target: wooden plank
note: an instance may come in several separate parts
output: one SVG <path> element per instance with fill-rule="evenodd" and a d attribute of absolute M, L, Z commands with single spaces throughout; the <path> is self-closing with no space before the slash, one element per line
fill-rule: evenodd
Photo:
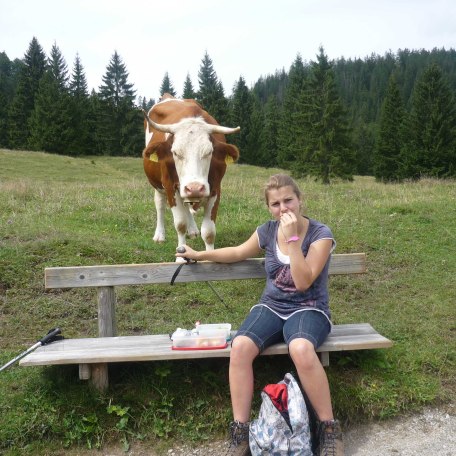
<path fill-rule="evenodd" d="M 107 363 L 96 363 L 91 365 L 91 376 L 89 380 L 94 388 L 102 392 L 107 390 L 109 382 L 108 373 L 108 367 Z"/>
<path fill-rule="evenodd" d="M 97 288 L 98 298 L 98 319 L 99 337 L 111 337 L 117 335 L 116 322 L 116 315 L 115 308 L 116 302 L 115 287 L 111 286 Z"/>
<path fill-rule="evenodd" d="M 147 335 L 143 336 L 129 336 L 79 339 L 65 339 L 39 348 L 22 359 L 19 363 L 24 366 L 60 364 L 83 364 L 119 362 L 190 359 L 229 357 L 230 353 L 230 345 L 226 349 L 214 350 L 196 350 L 186 351 L 172 350 L 171 340 L 168 335 Z M 324 344 L 316 351 L 323 352 L 380 348 L 387 348 L 392 346 L 392 342 L 375 331 L 371 325 L 366 323 L 335 326 Z M 263 354 L 268 355 L 288 354 L 287 345 L 283 343 L 268 348 Z"/>
<path fill-rule="evenodd" d="M 158 263 L 92 266 L 66 267 L 54 267 L 45 269 L 45 289 L 60 288 L 87 287 L 97 287 L 169 283 L 179 263 Z M 199 262 L 183 266 L 176 279 L 176 283 L 183 283 L 199 281 L 208 281 L 265 278 L 264 263 L 264 258 L 254 258 L 240 262 L 227 264 L 208 262 Z M 357 274 L 366 272 L 366 262 L 364 253 L 354 253 L 350 254 L 336 254 L 332 256 L 329 273 L 333 275 L 338 274 Z"/>

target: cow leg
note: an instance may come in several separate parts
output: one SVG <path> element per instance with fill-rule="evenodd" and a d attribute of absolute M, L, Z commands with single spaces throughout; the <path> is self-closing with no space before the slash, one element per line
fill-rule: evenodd
<path fill-rule="evenodd" d="M 176 192 L 176 205 L 171 208 L 173 216 L 174 221 L 174 225 L 178 236 L 178 246 L 185 245 L 186 243 L 187 226 L 188 220 L 188 208 L 185 207 L 180 197 Z"/>
<path fill-rule="evenodd" d="M 191 239 L 198 237 L 199 233 L 199 230 L 197 226 L 195 221 L 194 216 L 195 211 L 187 206 L 184 207 L 187 211 L 187 234 Z"/>
<path fill-rule="evenodd" d="M 213 250 L 214 248 L 216 232 L 216 227 L 214 222 L 211 217 L 213 207 L 217 199 L 217 195 L 209 198 L 206 206 L 204 211 L 204 215 L 201 228 L 201 236 L 204 242 L 205 242 L 206 250 Z"/>
<path fill-rule="evenodd" d="M 156 218 L 157 216 L 156 224 L 156 228 L 155 233 L 153 239 L 156 242 L 165 242 L 165 218 L 166 198 L 166 194 L 155 189 L 154 195 L 154 199 L 156 211 Z"/>

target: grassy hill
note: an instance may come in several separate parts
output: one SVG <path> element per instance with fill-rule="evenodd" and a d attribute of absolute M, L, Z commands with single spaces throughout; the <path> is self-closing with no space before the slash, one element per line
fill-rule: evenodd
<path fill-rule="evenodd" d="M 456 182 L 431 180 L 389 185 L 379 184 L 369 177 L 357 177 L 353 183 L 338 182 L 326 187 L 307 179 L 299 182 L 305 194 L 306 214 L 330 225 L 336 237 L 338 253 L 367 252 L 368 273 L 361 277 L 332 277 L 330 286 L 333 317 L 336 323 L 367 322 L 396 343 L 392 349 L 333 354 L 328 372 L 337 416 L 348 422 L 386 418 L 439 401 L 455 401 L 456 337 L 454 279 L 456 275 Z M 44 267 L 172 261 L 177 240 L 172 225 L 171 212 L 167 211 L 167 241 L 160 245 L 152 242 L 155 225 L 152 191 L 144 175 L 140 159 L 104 157 L 73 158 L 34 152 L 0 150 L 0 366 L 33 344 L 51 328 L 59 325 L 66 337 L 97 336 L 96 298 L 92 289 L 44 291 Z M 0 374 L 0 454 L 44 454 L 43 449 L 82 445 L 96 448 L 110 441 L 123 441 L 125 445 L 136 439 L 154 440 L 163 450 L 182 439 L 198 441 L 222 436 L 231 415 L 227 375 L 228 360 L 212 360 L 121 364 L 110 366 L 110 388 L 104 396 L 90 390 L 87 384 L 78 380 L 77 366 L 25 368 L 16 365 Z M 231 309 L 224 306 L 209 288 L 199 284 L 184 284 L 121 288 L 117 295 L 118 335 L 171 332 L 177 327 L 193 327 L 194 322 L 231 322 L 236 328 L 262 291 L 262 280 L 213 283 Z M 234 245 L 246 239 L 268 216 L 261 188 L 274 171 L 245 165 L 231 165 L 224 179 L 216 246 Z M 276 382 L 294 367 L 288 358 L 283 356 L 256 360 L 255 410 L 259 409 L 259 392 L 266 383 Z M 202 249 L 202 240 L 194 240 L 191 245 Z"/>

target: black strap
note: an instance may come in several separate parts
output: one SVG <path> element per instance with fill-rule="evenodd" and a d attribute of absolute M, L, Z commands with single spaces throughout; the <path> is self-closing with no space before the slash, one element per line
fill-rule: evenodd
<path fill-rule="evenodd" d="M 187 261 L 185 263 L 181 263 L 176 269 L 171 279 L 170 285 L 174 285 L 175 280 L 178 275 L 180 272 L 183 266 L 189 264 L 196 263 L 196 260 L 191 260 L 187 258 L 183 258 Z"/>
<path fill-rule="evenodd" d="M 172 279 L 171 277 L 170 285 L 174 285 L 175 280 L 180 272 L 183 266 L 198 262 L 195 260 L 191 260 L 187 258 L 183 257 L 186 263 L 182 263 L 178 266 L 173 274 Z M 214 293 L 226 307 L 230 310 L 231 310 L 227 304 L 223 299 L 219 293 L 217 292 L 209 281 L 206 281 L 207 285 L 211 288 Z"/>

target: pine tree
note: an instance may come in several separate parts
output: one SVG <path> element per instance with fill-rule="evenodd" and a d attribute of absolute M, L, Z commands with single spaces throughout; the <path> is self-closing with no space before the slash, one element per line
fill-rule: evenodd
<path fill-rule="evenodd" d="M 367 175 L 373 175 L 373 159 L 375 152 L 377 132 L 377 124 L 374 122 L 366 123 L 357 121 L 351 128 L 353 129 L 353 136 L 352 134 L 355 160 L 355 174 L 366 176 Z"/>
<path fill-rule="evenodd" d="M 42 150 L 55 153 L 71 153 L 67 150 L 71 130 L 73 126 L 71 115 L 70 99 L 67 86 L 69 77 L 66 63 L 58 47 L 54 44 L 51 51 L 51 57 L 48 61 L 47 69 L 40 81 L 39 88 L 36 94 L 34 108 L 31 115 L 29 124 L 30 128 L 30 135 L 28 139 L 28 146 L 34 150 Z"/>
<path fill-rule="evenodd" d="M 187 99 L 195 99 L 196 97 L 196 93 L 193 86 L 189 73 L 188 72 L 186 78 L 184 82 L 182 98 Z"/>
<path fill-rule="evenodd" d="M 437 177 L 447 177 L 456 175 L 456 109 L 454 97 L 448 83 L 444 77 L 441 68 L 436 64 L 431 64 L 424 72 L 416 84 L 413 92 L 412 105 L 408 135 L 409 139 L 401 157 L 404 165 L 403 177 L 412 178 L 418 178 L 425 174 Z"/>
<path fill-rule="evenodd" d="M 132 106 L 135 98 L 135 90 L 133 90 L 133 84 L 128 83 L 128 79 L 129 75 L 125 65 L 116 50 L 115 51 L 106 69 L 106 73 L 102 78 L 103 83 L 99 88 L 99 94 L 101 99 L 109 102 L 112 106 L 117 108 L 125 104 Z"/>
<path fill-rule="evenodd" d="M 98 117 L 98 130 L 97 134 L 104 154 L 111 155 L 135 155 L 136 151 L 132 150 L 132 140 L 134 144 L 139 144 L 138 135 L 143 136 L 142 132 L 139 134 L 138 119 L 138 110 L 134 107 L 135 92 L 133 89 L 133 84 L 128 83 L 128 73 L 126 67 L 118 53 L 115 51 L 106 70 L 106 74 L 102 78 L 103 83 L 99 89 L 99 97 L 100 99 Z M 134 115 L 131 111 L 137 111 Z M 130 139 L 127 135 L 133 135 Z"/>
<path fill-rule="evenodd" d="M 29 128 L 29 121 L 35 102 L 35 97 L 38 91 L 40 81 L 44 74 L 46 69 L 46 55 L 35 36 L 30 43 L 27 51 L 24 57 L 24 65 L 21 69 L 18 79 L 17 90 L 9 108 L 8 117 L 9 141 L 10 147 L 17 149 L 26 147 L 30 133 Z"/>
<path fill-rule="evenodd" d="M 90 139 L 93 144 L 93 155 L 102 155 L 107 154 L 107 147 L 105 137 L 106 131 L 105 124 L 107 116 L 106 115 L 106 111 L 110 109 L 107 102 L 102 100 L 96 91 L 93 88 L 89 97 L 90 111 L 93 117 L 95 128 L 91 131 L 91 135 Z"/>
<path fill-rule="evenodd" d="M 389 84 L 386 96 L 383 102 L 379 126 L 377 145 L 374 156 L 374 176 L 379 180 L 390 181 L 397 180 L 400 175 L 400 156 L 404 143 L 404 123 L 406 113 L 396 80 L 395 76 L 391 75 Z"/>
<path fill-rule="evenodd" d="M 54 79 L 57 83 L 60 91 L 66 92 L 68 84 L 69 79 L 68 72 L 68 68 L 65 60 L 60 50 L 55 43 L 54 43 L 51 49 L 50 59 L 48 61 L 48 66 Z"/>
<path fill-rule="evenodd" d="M 296 115 L 296 122 L 292 124 L 300 129 L 291 133 L 297 138 L 296 145 L 297 160 L 292 167 L 294 173 L 298 175 L 312 175 L 326 184 L 330 183 L 331 178 L 336 177 L 351 180 L 354 167 L 354 159 L 351 141 L 351 133 L 348 126 L 347 116 L 336 87 L 334 71 L 321 46 L 316 62 L 312 62 L 310 77 L 306 88 L 301 94 L 299 99 L 300 107 Z"/>
<path fill-rule="evenodd" d="M 69 84 L 69 91 L 72 96 L 77 99 L 87 99 L 89 95 L 87 81 L 82 64 L 78 53 L 75 58 L 72 75 Z"/>
<path fill-rule="evenodd" d="M 14 94 L 13 64 L 4 52 L 0 52 L 0 147 L 8 147 L 8 109 Z"/>
<path fill-rule="evenodd" d="M 162 83 L 160 89 L 160 96 L 162 96 L 166 93 L 168 93 L 173 96 L 175 97 L 176 96 L 176 92 L 170 79 L 169 76 L 168 72 L 166 72 L 163 78 Z"/>
<path fill-rule="evenodd" d="M 285 90 L 284 99 L 278 133 L 278 144 L 277 161 L 280 167 L 290 169 L 296 157 L 296 138 L 295 134 L 301 129 L 300 125 L 295 123 L 299 121 L 297 115 L 300 108 L 298 102 L 300 96 L 303 90 L 307 74 L 301 56 L 298 54 L 290 68 L 288 83 Z"/>
<path fill-rule="evenodd" d="M 61 92 L 61 88 L 58 81 L 54 78 L 52 71 L 48 70 L 41 79 L 38 91 L 35 98 L 35 105 L 30 118 L 30 135 L 28 141 L 28 146 L 33 150 L 41 150 L 54 153 L 65 153 L 68 145 L 69 127 L 71 123 L 71 119 L 69 116 L 69 95 Z"/>
<path fill-rule="evenodd" d="M 95 145 L 93 137 L 93 132 L 96 128 L 96 121 L 89 98 L 88 86 L 84 70 L 78 53 L 75 59 L 71 78 L 69 82 L 70 104 L 71 125 L 69 129 L 68 148 L 68 154 L 73 155 L 88 155 L 94 153 Z"/>
<path fill-rule="evenodd" d="M 228 118 L 228 103 L 225 97 L 223 86 L 217 77 L 212 61 L 206 51 L 202 60 L 199 72 L 198 73 L 199 89 L 197 95 L 197 100 L 203 107 L 207 111 L 221 124 L 227 124 Z"/>
<path fill-rule="evenodd" d="M 262 135 L 261 150 L 262 154 L 261 162 L 262 166 L 269 167 L 277 166 L 278 140 L 278 133 L 280 121 L 280 107 L 275 95 L 271 95 L 268 99 L 264 107 L 264 121 L 262 131 Z"/>
<path fill-rule="evenodd" d="M 0 148 L 8 147 L 9 143 L 8 138 L 8 103 L 6 99 L 5 95 L 0 89 Z"/>
<path fill-rule="evenodd" d="M 249 131 L 246 140 L 246 146 L 244 151 L 247 156 L 245 162 L 258 166 L 264 166 L 263 162 L 262 162 L 264 155 L 262 148 L 262 133 L 264 121 L 264 115 L 262 105 L 258 97 L 254 96 L 252 105 Z M 244 153 L 241 149 L 240 154 Z"/>
<path fill-rule="evenodd" d="M 127 112 L 126 122 L 122 131 L 123 135 L 122 148 L 123 155 L 135 157 L 140 157 L 144 148 L 144 129 L 143 124 L 144 118 L 142 112 L 138 109 L 132 109 Z"/>
<path fill-rule="evenodd" d="M 284 69 L 276 70 L 274 75 L 261 76 L 258 80 L 254 85 L 252 91 L 254 95 L 258 97 L 262 105 L 266 104 L 269 98 L 273 95 L 277 98 L 277 102 L 282 106 L 284 99 L 284 95 L 289 79 L 288 75 Z"/>
<path fill-rule="evenodd" d="M 243 77 L 241 76 L 233 88 L 233 93 L 230 104 L 230 125 L 242 127 L 239 133 L 230 137 L 230 141 L 238 147 L 241 153 L 239 162 L 252 163 L 251 159 L 255 152 L 250 150 L 247 140 L 251 130 L 251 125 L 250 127 L 253 104 L 253 99 Z"/>

